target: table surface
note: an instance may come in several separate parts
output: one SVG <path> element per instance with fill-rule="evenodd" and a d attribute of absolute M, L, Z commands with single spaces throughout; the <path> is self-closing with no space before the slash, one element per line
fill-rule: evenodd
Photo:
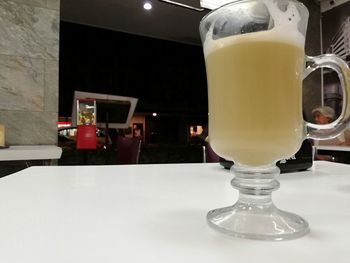
<path fill-rule="evenodd" d="M 232 175 L 217 164 L 173 164 L 149 165 L 31 167 L 19 172 L 0 179 L 0 262 L 9 263 L 20 263 L 123 262 L 181 263 L 185 262 L 198 263 L 266 262 L 291 263 L 329 262 L 346 263 L 350 262 L 350 166 L 327 162 L 316 162 L 310 171 L 284 174 L 280 175 L 281 188 L 273 194 L 274 202 L 279 208 L 295 212 L 307 219 L 312 232 L 302 238 L 286 241 L 261 241 L 236 238 L 224 235 L 209 228 L 206 223 L 206 214 L 209 209 L 230 205 L 237 199 L 237 191 L 231 188 L 230 182 Z"/>
<path fill-rule="evenodd" d="M 316 148 L 317 150 L 321 150 L 338 151 L 350 151 L 350 146 L 333 145 L 317 145 Z"/>
<path fill-rule="evenodd" d="M 0 161 L 7 161 L 28 160 L 37 160 L 60 159 L 62 152 L 61 148 L 54 145 L 18 145 L 16 146 L 11 146 L 8 148 L 0 149 Z"/>

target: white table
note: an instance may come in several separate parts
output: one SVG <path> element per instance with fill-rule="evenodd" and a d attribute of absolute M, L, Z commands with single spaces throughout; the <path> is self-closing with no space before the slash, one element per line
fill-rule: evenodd
<path fill-rule="evenodd" d="M 206 212 L 211 209 L 232 204 L 237 197 L 237 193 L 230 185 L 231 175 L 217 164 L 187 164 L 112 166 L 70 166 L 32 167 L 0 179 L 0 263 L 63 263 L 82 262 L 87 263 L 108 262 L 197 263 L 267 262 L 280 263 L 331 263 L 350 263 L 350 166 L 336 163 L 316 162 L 311 171 L 305 172 L 284 174 L 280 176 L 281 189 L 274 193 L 274 201 L 280 208 L 298 213 L 307 219 L 312 231 L 306 236 L 295 240 L 275 242 L 240 239 L 226 236 L 209 228 L 206 223 Z"/>
<path fill-rule="evenodd" d="M 62 150 L 60 147 L 53 145 L 18 145 L 16 146 L 10 146 L 10 148 L 0 149 L 0 161 L 19 161 L 42 160 L 48 160 L 47 165 L 52 160 L 59 159 L 62 154 Z"/>

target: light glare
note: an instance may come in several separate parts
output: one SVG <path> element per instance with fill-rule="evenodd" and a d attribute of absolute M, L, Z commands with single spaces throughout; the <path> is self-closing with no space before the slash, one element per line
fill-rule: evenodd
<path fill-rule="evenodd" d="M 145 2 L 143 6 L 144 9 L 147 10 L 151 10 L 152 8 L 152 6 L 150 2 Z"/>

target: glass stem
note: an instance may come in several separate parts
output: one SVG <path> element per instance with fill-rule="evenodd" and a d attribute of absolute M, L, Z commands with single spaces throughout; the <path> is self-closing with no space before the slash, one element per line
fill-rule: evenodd
<path fill-rule="evenodd" d="M 208 224 L 216 230 L 232 236 L 265 240 L 279 240 L 290 239 L 302 236 L 309 232 L 308 223 L 300 216 L 279 209 L 272 203 L 272 192 L 279 188 L 279 183 L 276 178 L 280 171 L 278 167 L 274 165 L 259 167 L 249 167 L 235 164 L 231 169 L 235 176 L 231 182 L 234 188 L 239 190 L 239 197 L 237 202 L 233 205 L 221 208 L 214 209 L 208 212 L 207 217 Z"/>
<path fill-rule="evenodd" d="M 232 187 L 240 191 L 240 195 L 248 195 L 259 196 L 259 198 L 266 195 L 270 196 L 272 192 L 278 189 L 280 185 L 278 181 L 276 180 L 276 176 L 280 174 L 279 168 L 275 165 L 266 166 L 262 167 L 257 167 L 253 169 L 251 167 L 247 168 L 244 166 L 234 165 L 231 170 L 235 176 L 231 182 Z"/>

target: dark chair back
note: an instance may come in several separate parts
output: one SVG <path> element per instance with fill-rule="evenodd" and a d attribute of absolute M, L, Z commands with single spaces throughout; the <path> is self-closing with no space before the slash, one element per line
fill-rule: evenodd
<path fill-rule="evenodd" d="M 209 163 L 215 162 L 219 162 L 220 157 L 216 154 L 208 142 L 205 142 L 203 146 L 203 161 Z"/>
<path fill-rule="evenodd" d="M 138 164 L 141 146 L 141 139 L 137 138 L 127 138 L 122 136 L 118 136 L 117 139 L 116 145 L 117 157 L 117 163 L 120 164 Z"/>

